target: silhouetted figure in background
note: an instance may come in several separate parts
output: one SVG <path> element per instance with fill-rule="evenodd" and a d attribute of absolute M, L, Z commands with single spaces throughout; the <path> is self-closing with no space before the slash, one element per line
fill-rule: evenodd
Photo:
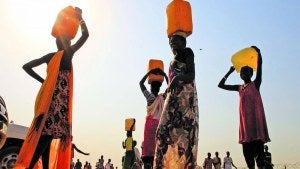
<path fill-rule="evenodd" d="M 105 166 L 105 169 L 111 169 L 111 159 L 108 159 L 108 161 Z"/>
<path fill-rule="evenodd" d="M 86 161 L 84 165 L 84 169 L 88 169 L 88 161 Z"/>
<path fill-rule="evenodd" d="M 213 164 L 215 169 L 221 169 L 221 158 L 219 158 L 219 153 L 217 152 L 215 152 L 215 157 L 213 159 Z"/>
<path fill-rule="evenodd" d="M 224 161 L 223 166 L 224 169 L 232 169 L 232 167 L 230 166 L 232 166 L 237 169 L 237 168 L 233 163 L 233 161 L 231 157 L 230 158 L 230 153 L 228 150 L 226 153 L 226 157 L 224 157 Z"/>
<path fill-rule="evenodd" d="M 82 169 L 82 164 L 78 158 L 77 161 L 75 165 L 74 169 Z"/>
<path fill-rule="evenodd" d="M 127 131 L 127 138 L 125 140 L 122 144 L 123 148 L 126 149 L 124 159 L 123 165 L 123 169 L 131 169 L 133 166 L 136 160 L 135 158 L 135 154 L 134 147 L 136 146 L 136 142 L 137 141 L 133 140 L 132 135 L 132 131 Z"/>
<path fill-rule="evenodd" d="M 96 169 L 104 169 L 104 159 L 102 154 L 101 156 L 97 163 L 96 164 Z"/>
<path fill-rule="evenodd" d="M 265 160 L 265 169 L 273 169 L 273 165 L 274 166 L 272 162 L 272 158 L 271 154 L 268 150 L 268 146 L 266 144 L 264 147 L 265 152 L 264 153 L 265 157 L 264 162 Z"/>
<path fill-rule="evenodd" d="M 203 163 L 203 168 L 206 169 L 212 169 L 213 161 L 212 157 L 211 159 L 211 154 L 209 151 L 207 154 L 207 159 L 206 157 Z"/>

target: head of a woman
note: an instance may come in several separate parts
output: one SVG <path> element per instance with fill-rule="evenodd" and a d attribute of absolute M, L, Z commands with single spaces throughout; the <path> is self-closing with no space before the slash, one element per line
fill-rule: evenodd
<path fill-rule="evenodd" d="M 211 157 L 211 153 L 209 151 L 207 154 L 208 158 L 210 158 Z"/>
<path fill-rule="evenodd" d="M 248 83 L 251 82 L 251 78 L 253 75 L 253 70 L 252 68 L 248 66 L 245 66 L 241 68 L 240 75 L 241 79 Z"/>
<path fill-rule="evenodd" d="M 150 85 L 151 85 L 151 90 L 150 88 L 152 95 L 153 93 L 156 97 L 157 96 L 160 90 L 160 88 L 162 84 L 162 82 L 156 81 L 152 81 Z"/>
<path fill-rule="evenodd" d="M 67 36 L 62 35 L 62 36 L 57 37 L 56 39 L 56 43 L 58 50 L 66 50 L 69 46 L 70 48 L 71 43 L 71 39 Z"/>
<path fill-rule="evenodd" d="M 126 137 L 132 137 L 132 131 L 127 131 L 126 135 L 128 136 Z"/>
<path fill-rule="evenodd" d="M 169 37 L 169 44 L 174 55 L 175 54 L 176 54 L 178 50 L 182 50 L 186 48 L 186 38 L 183 36 L 176 34 L 175 34 Z"/>

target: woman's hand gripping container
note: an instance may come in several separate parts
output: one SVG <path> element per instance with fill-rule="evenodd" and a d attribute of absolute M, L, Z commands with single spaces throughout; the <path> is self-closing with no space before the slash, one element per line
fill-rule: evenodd
<path fill-rule="evenodd" d="M 255 72 L 257 68 L 257 63 L 258 55 L 257 51 L 253 48 L 251 47 L 247 47 L 249 48 L 245 48 L 237 52 L 231 57 L 231 61 L 234 67 L 239 74 L 241 69 L 241 68 L 245 66 L 248 66 L 252 68 Z"/>
<path fill-rule="evenodd" d="M 135 131 L 135 121 L 136 123 L 135 118 L 128 118 L 126 119 L 125 120 L 125 131 Z"/>
<path fill-rule="evenodd" d="M 192 15 L 190 3 L 186 1 L 182 0 L 172 0 L 172 2 L 168 5 L 166 9 L 167 19 L 167 34 L 169 38 L 172 35 L 177 32 L 184 32 L 186 37 L 192 34 L 193 28 L 192 19 Z"/>
<path fill-rule="evenodd" d="M 164 65 L 162 60 L 150 59 L 149 61 L 148 68 L 148 72 L 153 69 L 158 68 L 162 70 L 163 72 L 164 70 Z M 162 83 L 164 81 L 164 77 L 163 75 L 150 73 L 148 77 L 148 84 L 150 84 L 154 81 L 157 81 Z"/>
<path fill-rule="evenodd" d="M 60 11 L 57 17 L 54 25 L 52 29 L 52 36 L 55 36 L 53 37 L 57 38 L 60 36 L 67 36 L 71 39 L 73 39 L 75 37 L 78 30 L 79 25 L 79 21 L 77 15 L 77 13 L 74 7 L 70 6 L 68 6 Z"/>

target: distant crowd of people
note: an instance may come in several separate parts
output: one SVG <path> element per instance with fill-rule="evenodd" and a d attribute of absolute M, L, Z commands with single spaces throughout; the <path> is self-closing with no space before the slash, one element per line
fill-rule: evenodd
<path fill-rule="evenodd" d="M 232 169 L 233 166 L 236 169 L 238 168 L 234 165 L 232 158 L 230 156 L 230 152 L 228 151 L 227 150 L 226 155 L 223 160 L 223 164 L 221 158 L 219 157 L 219 153 L 217 152 L 215 152 L 215 157 L 212 158 L 210 152 L 207 153 L 207 157 L 204 160 L 203 165 L 203 169 L 212 169 L 214 166 L 214 169 L 222 169 L 220 168 L 228 169 Z M 271 154 L 268 150 L 268 146 L 266 144 L 264 147 L 264 163 L 265 169 L 273 169 L 273 165 L 274 166 L 272 162 Z"/>
<path fill-rule="evenodd" d="M 104 166 L 104 158 L 102 154 L 99 160 L 98 158 L 98 162 L 96 162 L 95 169 L 118 169 L 118 167 L 115 167 L 111 161 L 111 159 L 108 159 L 107 163 Z M 84 165 L 82 165 L 82 163 L 78 158 L 75 164 L 73 160 L 72 160 L 71 164 L 70 169 L 92 169 L 91 163 L 87 161 L 86 161 Z"/>
<path fill-rule="evenodd" d="M 203 163 L 203 168 L 206 169 L 212 169 L 213 165 L 215 169 L 220 169 L 222 168 L 227 169 L 231 169 L 232 167 L 237 168 L 234 164 L 232 158 L 230 157 L 230 153 L 228 150 L 226 153 L 226 158 L 225 156 L 223 160 L 223 164 L 222 165 L 222 161 L 220 157 L 219 158 L 219 153 L 217 152 L 215 152 L 215 157 L 213 158 L 211 158 L 211 154 L 209 151 L 207 154 L 207 159 L 206 157 Z"/>
<path fill-rule="evenodd" d="M 227 151 L 225 156 L 222 161 L 221 157 L 219 157 L 219 152 L 215 152 L 215 156 L 213 157 L 212 157 L 210 152 L 207 153 L 207 157 L 205 158 L 203 163 L 202 165 L 203 169 L 219 169 L 223 168 L 226 169 L 230 169 L 234 168 L 237 169 L 236 165 L 234 163 L 229 151 Z M 115 167 L 112 162 L 111 159 L 108 159 L 106 165 L 103 155 L 101 155 L 101 156 L 98 160 L 95 165 L 95 169 L 118 169 L 118 167 Z M 268 151 L 269 149 L 267 145 L 265 145 L 264 148 L 264 157 L 265 169 L 273 169 L 272 157 L 270 152 Z M 84 165 L 82 163 L 79 159 L 77 159 L 76 163 L 72 160 L 70 169 L 92 169 L 92 167 L 90 162 L 86 161 Z M 139 156 L 141 155 L 138 152 Z M 143 165 L 142 162 L 141 165 Z"/>

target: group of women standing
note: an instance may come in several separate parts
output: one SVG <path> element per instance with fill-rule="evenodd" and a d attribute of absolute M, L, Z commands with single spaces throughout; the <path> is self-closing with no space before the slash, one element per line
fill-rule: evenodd
<path fill-rule="evenodd" d="M 147 110 L 146 125 L 154 126 L 149 134 L 145 130 L 148 144 L 143 146 L 143 158 L 145 167 L 159 169 L 165 168 L 174 169 L 192 169 L 196 168 L 197 162 L 198 136 L 199 126 L 198 120 L 199 116 L 198 111 L 198 106 L 197 93 L 195 81 L 195 71 L 194 54 L 192 50 L 186 46 L 186 36 L 181 32 L 176 32 L 169 37 L 169 44 L 174 56 L 170 63 L 168 76 L 161 70 L 156 69 L 149 72 L 144 76 L 140 83 L 141 90 L 147 99 Z M 72 60 L 75 53 L 85 42 L 89 35 L 88 30 L 81 14 L 81 9 L 75 8 L 80 22 L 82 34 L 80 38 L 75 44 L 71 45 L 71 39 L 66 36 L 59 36 L 56 40 L 58 51 L 44 56 L 26 63 L 23 67 L 28 74 L 43 84 L 36 99 L 35 110 L 35 116 L 21 150 L 16 164 L 15 168 L 34 168 L 39 158 L 42 157 L 42 164 L 44 169 L 51 168 L 57 168 L 64 169 L 69 168 L 70 164 L 72 143 L 72 93 L 73 81 Z M 259 167 L 263 167 L 260 156 L 262 155 L 264 143 L 270 141 L 268 134 L 262 103 L 259 92 L 259 88 L 261 83 L 261 65 L 262 61 L 259 49 L 257 47 L 253 47 L 259 54 L 257 76 L 253 83 L 251 80 L 253 70 L 247 66 L 242 68 L 241 77 L 244 81 L 244 85 L 225 85 L 225 81 L 234 70 L 233 66 L 219 83 L 220 88 L 228 90 L 238 91 L 240 96 L 240 142 L 243 146 L 243 150 L 246 161 L 250 169 L 254 168 L 254 160 L 255 158 Z M 144 83 L 149 73 L 160 74 L 164 76 L 168 83 L 168 88 L 164 94 L 158 94 L 162 83 L 153 82 L 151 85 L 151 93 L 146 90 Z M 47 63 L 47 77 L 44 79 L 32 70 L 43 63 Z"/>
<path fill-rule="evenodd" d="M 198 113 L 197 94 L 195 82 L 195 72 L 194 55 L 191 49 L 186 47 L 186 38 L 182 32 L 177 32 L 169 37 L 169 44 L 174 55 L 169 68 L 168 87 L 163 98 L 165 102 L 157 107 L 156 116 L 161 116 L 157 127 L 157 131 L 151 134 L 156 137 L 152 139 L 152 143 L 143 144 L 143 149 L 152 149 L 151 153 L 142 153 L 144 164 L 150 168 L 160 169 L 164 168 L 193 169 L 197 167 L 198 129 L 199 125 L 198 120 L 199 115 Z M 240 99 L 239 110 L 240 118 L 239 141 L 242 146 L 245 160 L 249 169 L 254 169 L 256 163 L 259 169 L 264 169 L 264 144 L 270 141 L 262 100 L 259 91 L 262 79 L 262 58 L 259 47 L 251 46 L 258 53 L 257 66 L 257 71 L 255 81 L 250 81 L 253 74 L 253 68 L 244 65 L 241 70 L 240 77 L 245 83 L 241 85 L 226 85 L 225 82 L 230 74 L 236 69 L 232 66 L 226 75 L 220 81 L 218 87 L 227 90 L 239 92 Z M 157 70 L 152 70 L 143 77 L 140 83 L 141 89 L 147 99 L 147 108 L 153 107 L 154 101 L 162 100 L 162 95 L 158 95 L 159 88 L 161 84 L 157 82 L 151 83 L 151 89 L 152 95 L 148 92 L 143 84 L 147 76 L 151 73 L 165 75 L 164 72 Z M 147 124 L 154 114 L 147 114 L 144 133 L 150 132 Z M 144 137 L 144 141 L 148 139 Z M 150 137 L 146 134 L 145 136 Z"/>

